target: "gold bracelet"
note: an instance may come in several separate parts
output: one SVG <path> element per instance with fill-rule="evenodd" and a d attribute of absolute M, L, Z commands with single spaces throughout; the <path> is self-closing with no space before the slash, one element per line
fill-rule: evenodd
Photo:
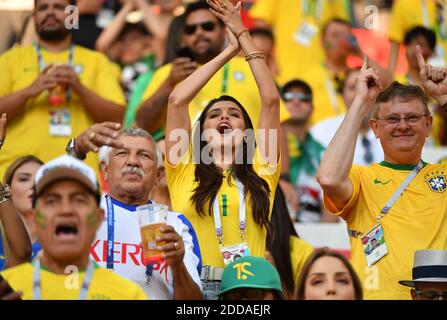
<path fill-rule="evenodd" d="M 255 56 L 251 57 L 245 60 L 247 61 L 247 62 L 253 59 L 265 59 L 265 56 Z"/>
<path fill-rule="evenodd" d="M 258 50 L 258 52 L 254 52 L 249 54 L 245 56 L 245 60 L 248 61 L 253 59 L 262 58 L 260 59 L 265 59 L 265 54 L 263 52 L 259 52 Z"/>
<path fill-rule="evenodd" d="M 236 38 L 239 39 L 241 35 L 245 32 L 248 32 L 248 29 L 244 28 L 246 29 L 244 29 L 238 33 L 237 32 Z"/>

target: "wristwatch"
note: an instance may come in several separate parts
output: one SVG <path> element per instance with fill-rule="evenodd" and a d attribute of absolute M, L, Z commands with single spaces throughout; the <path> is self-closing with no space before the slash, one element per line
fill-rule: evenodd
<path fill-rule="evenodd" d="M 86 157 L 86 155 L 81 155 L 83 156 L 78 155 L 75 150 L 75 145 L 76 141 L 75 138 L 71 138 L 68 143 L 65 150 L 67 154 L 80 160 L 84 160 Z"/>
<path fill-rule="evenodd" d="M 8 185 L 5 185 L 0 188 L 0 205 L 7 201 L 11 199 L 11 194 L 10 189 Z"/>

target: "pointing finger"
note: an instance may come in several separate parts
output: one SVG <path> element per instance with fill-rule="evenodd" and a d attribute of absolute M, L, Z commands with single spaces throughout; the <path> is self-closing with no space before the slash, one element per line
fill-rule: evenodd
<path fill-rule="evenodd" d="M 416 55 L 418 63 L 418 64 L 420 71 L 425 70 L 425 66 L 426 66 L 425 60 L 422 54 L 422 50 L 420 46 L 418 44 L 416 47 Z"/>
<path fill-rule="evenodd" d="M 362 72 L 366 71 L 368 68 L 368 57 L 366 54 L 365 57 L 364 57 L 361 69 Z"/>

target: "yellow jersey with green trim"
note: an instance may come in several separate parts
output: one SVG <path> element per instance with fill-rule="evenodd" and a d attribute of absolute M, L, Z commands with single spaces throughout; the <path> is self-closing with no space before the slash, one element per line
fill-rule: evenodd
<path fill-rule="evenodd" d="M 324 25 L 332 19 L 337 18 L 348 20 L 349 15 L 343 0 L 334 0 L 330 1 L 322 0 L 257 0 L 251 8 L 249 13 L 252 18 L 262 20 L 268 23 L 273 28 L 275 39 L 275 54 L 279 69 L 279 73 L 277 80 L 281 86 L 291 80 L 297 78 L 301 78 L 301 74 L 308 71 L 309 67 L 322 62 L 324 57 L 321 42 L 321 31 Z"/>
<path fill-rule="evenodd" d="M 28 100 L 24 111 L 7 123 L 7 138 L 1 152 L 0 163 L 0 176 L 2 176 L 11 162 L 22 156 L 30 154 L 35 155 L 45 162 L 65 153 L 65 148 L 70 137 L 76 137 L 94 123 L 92 118 L 87 114 L 78 96 L 72 92 L 70 102 L 58 107 L 52 108 L 48 102 L 48 91 L 44 91 L 36 97 Z M 74 46 L 73 57 L 73 66 L 79 77 L 81 83 L 100 97 L 124 106 L 125 102 L 124 96 L 119 83 L 119 77 L 113 65 L 103 54 L 78 46 Z M 0 79 L 0 97 L 4 97 L 26 88 L 34 82 L 40 72 L 38 58 L 34 46 L 16 46 L 0 56 L 0 69 L 2 73 Z M 68 119 L 72 133 L 68 136 L 55 136 L 50 134 L 51 110 L 67 110 L 69 115 Z M 43 60 L 46 66 L 52 63 L 69 63 L 69 49 L 59 52 L 51 52 L 42 48 L 41 51 Z M 98 170 L 97 154 L 88 154 L 86 161 L 93 169 Z"/>
<path fill-rule="evenodd" d="M 297 283 L 303 267 L 307 260 L 310 255 L 314 252 L 314 248 L 305 241 L 295 236 L 290 236 L 290 242 L 291 260 L 293 273 L 293 277 L 296 283 Z"/>
<path fill-rule="evenodd" d="M 365 299 L 411 299 L 410 288 L 400 285 L 397 281 L 404 280 L 411 280 L 414 254 L 416 250 L 428 249 L 447 250 L 447 199 L 446 195 L 447 183 L 447 165 L 433 164 L 426 164 L 394 204 L 388 214 L 381 219 L 383 233 L 388 250 L 387 254 L 370 267 L 367 267 L 366 257 L 360 237 L 350 237 L 351 253 L 351 262 L 363 285 Z M 344 208 L 337 208 L 326 195 L 325 204 L 328 210 L 346 220 L 349 230 L 365 234 L 372 230 L 377 223 L 376 217 L 415 166 L 411 165 L 395 165 L 384 162 L 367 166 L 353 165 L 349 177 L 353 187 L 353 192 L 351 197 Z"/>
<path fill-rule="evenodd" d="M 208 214 L 209 201 L 206 205 L 204 218 L 199 216 L 190 198 L 198 184 L 195 180 L 195 165 L 192 160 L 191 147 L 179 164 L 173 166 L 166 162 L 166 173 L 168 186 L 174 211 L 181 212 L 186 216 L 193 226 L 198 238 L 201 251 L 203 264 L 218 267 L 224 267 L 223 258 L 220 251 L 215 229 L 214 218 Z M 225 171 L 222 185 L 217 195 L 221 217 L 224 246 L 230 246 L 242 242 L 239 230 L 239 199 L 238 190 L 232 175 Z M 252 256 L 265 257 L 265 250 L 267 231 L 254 222 L 250 201 L 249 193 L 245 199 L 246 215 L 246 231 L 245 240 Z M 271 215 L 274 196 L 280 173 L 280 160 L 276 166 L 270 166 L 264 160 L 256 147 L 253 163 L 253 169 L 260 177 L 266 181 L 270 189 L 270 205 L 269 214 Z"/>
<path fill-rule="evenodd" d="M 194 98 L 189 105 L 189 113 L 192 125 L 194 124 L 202 112 L 210 101 L 223 95 L 229 95 L 237 99 L 245 109 L 249 115 L 254 127 L 257 128 L 260 116 L 261 102 L 258 88 L 249 66 L 245 59 L 237 56 L 232 59 L 227 63 L 228 67 L 223 67 L 217 71 L 214 75 L 198 93 Z M 143 95 L 143 102 L 151 97 L 167 79 L 172 69 L 172 64 L 167 64 L 156 70 L 150 83 Z M 290 114 L 284 104 L 281 101 L 280 108 L 280 121 L 283 122 L 290 118 Z M 166 114 L 160 118 L 156 128 L 165 128 Z"/>
<path fill-rule="evenodd" d="M 94 270 L 91 282 L 87 292 L 87 300 L 147 300 L 148 298 L 142 288 L 136 284 L 116 274 L 109 270 L 102 268 L 95 264 Z M 65 275 L 55 274 L 41 267 L 41 290 L 42 300 L 75 300 L 79 299 L 80 292 L 86 272 L 82 271 L 78 274 L 72 273 Z M 14 290 L 23 292 L 22 299 L 29 300 L 33 300 L 33 265 L 30 263 L 26 263 L 7 269 L 0 273 Z"/>

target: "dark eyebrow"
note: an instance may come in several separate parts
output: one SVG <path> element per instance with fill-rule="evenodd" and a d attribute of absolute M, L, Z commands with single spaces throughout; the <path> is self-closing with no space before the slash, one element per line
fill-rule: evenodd
<path fill-rule="evenodd" d="M 242 113 L 241 110 L 236 107 L 230 107 L 229 110 L 234 111 L 238 111 L 236 112 Z"/>
<path fill-rule="evenodd" d="M 311 273 L 310 276 L 323 276 L 327 274 L 320 272 L 316 272 L 318 273 Z M 340 271 L 342 272 L 336 272 L 335 274 L 336 276 L 341 275 L 349 275 L 349 273 L 345 271 Z"/>

